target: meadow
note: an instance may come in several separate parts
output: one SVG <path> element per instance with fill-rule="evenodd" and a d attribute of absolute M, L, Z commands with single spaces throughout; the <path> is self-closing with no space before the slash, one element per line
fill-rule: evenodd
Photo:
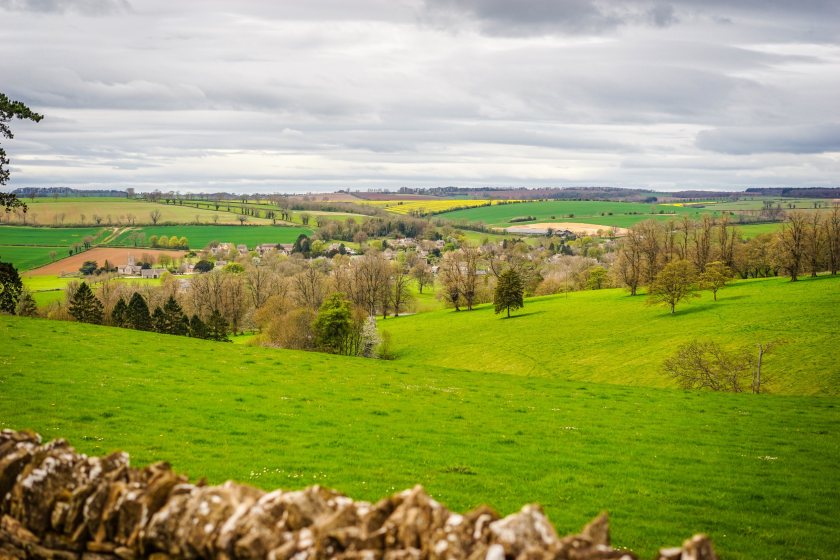
<path fill-rule="evenodd" d="M 450 508 L 463 511 L 485 502 L 506 515 L 528 502 L 540 502 L 561 534 L 575 531 L 604 508 L 611 512 L 614 544 L 630 546 L 648 558 L 664 543 L 678 544 L 693 532 L 709 532 L 724 559 L 755 558 L 758 542 L 763 557 L 828 558 L 840 547 L 837 530 L 840 399 L 829 397 L 718 394 L 598 384 L 442 368 L 400 360 L 389 362 L 232 345 L 73 323 L 0 316 L 0 336 L 7 344 L 0 373 L 0 428 L 34 428 L 47 438 L 64 437 L 84 453 L 101 454 L 124 448 L 138 465 L 164 459 L 195 477 L 207 476 L 211 484 L 233 479 L 267 488 L 293 489 L 320 483 L 361 499 L 374 500 L 419 483 Z"/>
<path fill-rule="evenodd" d="M 667 387 L 674 385 L 661 369 L 663 361 L 675 352 L 678 346 L 694 338 L 714 340 L 728 348 L 774 341 L 784 342 L 765 358 L 763 373 L 774 378 L 767 388 L 775 393 L 840 395 L 840 362 L 836 345 L 840 337 L 840 277 L 821 276 L 792 283 L 785 277 L 734 282 L 719 292 L 717 303 L 708 292 L 679 306 L 673 317 L 666 308 L 647 305 L 645 296 L 630 297 L 623 289 L 573 292 L 565 296 L 548 296 L 526 299 L 525 307 L 508 320 L 494 314 L 490 304 L 468 311 L 447 310 L 385 320 L 379 327 L 392 333 L 397 361 L 428 367 L 447 367 L 572 381 Z"/>
<path fill-rule="evenodd" d="M 591 223 L 608 226 L 628 227 L 644 219 L 671 219 L 687 214 L 694 217 L 710 210 L 680 207 L 668 205 L 619 202 L 593 201 L 552 201 L 526 202 L 507 205 L 486 206 L 475 208 L 448 212 L 438 217 L 451 221 L 482 222 L 487 225 L 502 227 L 513 225 L 510 220 L 515 218 L 530 216 L 535 218 L 534 222 L 549 222 L 554 221 Z"/>
<path fill-rule="evenodd" d="M 228 242 L 236 244 L 244 244 L 253 249 L 256 245 L 264 243 L 293 243 L 300 234 L 312 235 L 311 228 L 284 226 L 252 226 L 244 225 L 216 226 L 180 225 L 178 226 L 149 226 L 125 230 L 116 238 L 108 244 L 114 246 L 134 246 L 131 237 L 132 233 L 144 233 L 147 244 L 151 235 L 186 237 L 190 247 L 195 250 L 205 248 L 211 241 Z"/>
<path fill-rule="evenodd" d="M 0 226 L 0 260 L 11 263 L 21 272 L 33 269 L 52 262 L 54 253 L 57 260 L 67 256 L 69 246 L 82 242 L 86 238 L 92 238 L 95 242 L 101 239 L 107 230 L 106 228 L 51 228 L 19 226 Z"/>
<path fill-rule="evenodd" d="M 152 224 L 151 212 L 156 211 L 161 212 L 157 223 L 207 223 L 238 224 L 238 214 L 225 211 L 221 211 L 177 205 L 168 205 L 140 200 L 93 197 L 91 198 L 47 199 L 24 200 L 29 207 L 25 222 L 30 224 L 51 226 L 70 225 L 96 225 L 95 216 L 101 217 L 101 225 L 129 225 L 132 221 L 129 216 L 133 217 L 133 224 Z M 270 220 L 259 218 L 249 217 L 249 222 L 271 224 Z"/>

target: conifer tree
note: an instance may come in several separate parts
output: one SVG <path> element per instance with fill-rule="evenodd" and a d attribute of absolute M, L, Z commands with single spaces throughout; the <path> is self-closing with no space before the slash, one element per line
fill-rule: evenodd
<path fill-rule="evenodd" d="M 509 319 L 511 310 L 515 310 L 524 307 L 523 295 L 524 293 L 524 283 L 520 275 L 514 269 L 508 269 L 499 276 L 494 295 L 494 306 L 496 315 L 503 310 L 507 310 L 507 316 Z"/>
<path fill-rule="evenodd" d="M 103 306 L 95 296 L 86 282 L 82 282 L 69 300 L 69 312 L 77 321 L 94 324 L 101 324 L 103 315 Z"/>
<path fill-rule="evenodd" d="M 163 308 L 164 330 L 160 331 L 169 334 L 184 336 L 189 332 L 189 322 L 182 309 L 174 297 L 170 295 Z"/>
<path fill-rule="evenodd" d="M 126 318 L 128 309 L 124 299 L 120 298 L 115 305 L 112 311 L 111 316 L 111 321 L 113 326 L 122 327 L 126 327 Z"/>
<path fill-rule="evenodd" d="M 197 315 L 193 315 L 189 321 L 189 336 L 195 338 L 203 339 L 207 339 L 208 335 L 207 328 L 205 324 Z"/>
<path fill-rule="evenodd" d="M 215 308 L 209 318 L 207 324 L 208 338 L 217 341 L 228 341 L 227 334 L 227 321 Z"/>
<path fill-rule="evenodd" d="M 167 334 L 166 327 L 166 323 L 163 310 L 157 305 L 151 315 L 152 331 L 159 333 Z"/>
<path fill-rule="evenodd" d="M 147 303 L 139 293 L 135 292 L 132 296 L 128 304 L 125 316 L 125 325 L 129 328 L 148 331 L 152 330 L 152 322 Z"/>
<path fill-rule="evenodd" d="M 0 262 L 0 312 L 4 312 L 14 314 L 17 306 L 18 300 L 23 289 L 22 282 L 16 268 L 10 263 Z"/>

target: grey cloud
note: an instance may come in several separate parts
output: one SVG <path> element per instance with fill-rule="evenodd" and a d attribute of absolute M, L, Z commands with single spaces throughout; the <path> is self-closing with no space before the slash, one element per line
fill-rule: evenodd
<path fill-rule="evenodd" d="M 655 26 L 660 27 L 667 27 L 678 22 L 678 20 L 673 6 L 669 4 L 657 4 L 648 10 L 648 15 Z"/>
<path fill-rule="evenodd" d="M 426 9 L 434 16 L 472 17 L 479 21 L 483 29 L 493 34 L 506 35 L 521 35 L 559 31 L 571 33 L 597 32 L 613 28 L 621 23 L 621 19 L 604 11 L 593 0 L 568 0 L 564 1 L 546 0 L 523 0 L 512 2 L 505 0 L 426 0 Z"/>
<path fill-rule="evenodd" d="M 697 134 L 696 145 L 702 149 L 721 153 L 741 155 L 768 153 L 815 154 L 830 152 L 840 152 L 840 124 L 836 123 L 780 127 L 755 127 L 721 128 L 703 131 Z"/>
<path fill-rule="evenodd" d="M 0 9 L 11 11 L 16 11 L 42 13 L 55 13 L 59 14 L 72 13 L 88 16 L 99 16 L 108 15 L 130 11 L 132 7 L 127 0 L 0 0 Z"/>

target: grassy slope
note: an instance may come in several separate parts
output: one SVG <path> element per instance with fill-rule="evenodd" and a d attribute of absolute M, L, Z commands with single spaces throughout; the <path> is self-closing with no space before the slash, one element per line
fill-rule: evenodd
<path fill-rule="evenodd" d="M 836 341 L 840 339 L 840 277 L 821 277 L 793 283 L 781 278 L 737 282 L 719 292 L 716 303 L 709 293 L 678 307 L 674 317 L 664 307 L 648 307 L 644 296 L 631 297 L 621 290 L 591 291 L 529 299 L 510 321 L 494 314 L 491 305 L 482 306 L 472 312 L 455 312 L 451 310 L 387 320 L 380 327 L 391 332 L 398 360 L 410 363 L 564 379 L 633 385 L 668 386 L 671 381 L 659 370 L 664 359 L 673 353 L 678 345 L 696 337 L 713 339 L 730 346 L 783 339 L 787 342 L 767 357 L 765 373 L 777 376 L 772 388 L 775 392 L 810 394 L 821 393 L 840 394 L 840 354 Z"/>
<path fill-rule="evenodd" d="M 170 237 L 174 235 L 187 237 L 191 248 L 200 249 L 208 245 L 211 241 L 230 242 L 237 244 L 246 244 L 250 249 L 261 243 L 293 243 L 301 233 L 311 235 L 312 229 L 300 227 L 232 226 L 209 226 L 183 225 L 181 226 L 149 226 L 135 229 L 144 232 L 147 240 L 153 235 Z M 129 232 L 127 231 L 109 244 L 116 246 L 130 246 Z"/>
<path fill-rule="evenodd" d="M 450 507 L 461 510 L 486 502 L 507 514 L 529 500 L 542 503 L 561 532 L 572 531 L 605 507 L 613 514 L 615 543 L 635 547 L 647 558 L 663 543 L 678 543 L 691 532 L 709 531 L 725 558 L 754 558 L 758 542 L 763 557 L 828 557 L 840 547 L 840 535 L 836 531 L 838 440 L 840 402 L 837 398 L 713 394 L 591 384 L 444 369 L 401 362 L 383 362 L 246 347 L 70 323 L 0 317 L 0 337 L 8 343 L 0 371 L 0 427 L 33 428 L 47 437 L 66 437 L 83 452 L 99 454 L 124 447 L 138 464 L 166 458 L 196 476 L 207 475 L 212 483 L 232 478 L 264 487 L 296 488 L 319 482 L 369 501 L 419 482 Z"/>

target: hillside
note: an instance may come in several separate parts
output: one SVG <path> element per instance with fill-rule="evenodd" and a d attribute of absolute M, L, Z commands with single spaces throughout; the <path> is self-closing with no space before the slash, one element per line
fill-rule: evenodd
<path fill-rule="evenodd" d="M 661 370 L 662 361 L 676 351 L 676 347 L 694 338 L 711 339 L 727 347 L 774 341 L 784 342 L 766 358 L 764 371 L 775 378 L 768 388 L 775 393 L 840 395 L 840 355 L 836 341 L 840 339 L 840 277 L 825 276 L 792 283 L 785 277 L 736 282 L 720 291 L 716 303 L 709 292 L 679 307 L 672 317 L 665 308 L 647 306 L 645 296 L 631 297 L 619 289 L 581 292 L 527 299 L 524 307 L 509 320 L 494 314 L 490 304 L 471 312 L 449 310 L 385 320 L 380 327 L 392 333 L 398 362 L 567 380 L 664 387 L 673 385 Z"/>
<path fill-rule="evenodd" d="M 117 449 L 128 450 L 135 465 L 169 459 L 177 469 L 218 482 L 230 478 L 264 487 L 300 488 L 317 482 L 369 501 L 419 482 L 451 508 L 464 510 L 486 502 L 506 514 L 528 501 L 540 502 L 561 533 L 577 529 L 580 520 L 609 508 L 615 523 L 614 543 L 638 545 L 642 557 L 650 557 L 661 543 L 678 543 L 686 533 L 709 532 L 724 558 L 754 558 L 757 542 L 764 557 L 828 557 L 840 547 L 840 536 L 834 531 L 840 494 L 835 475 L 840 456 L 837 427 L 840 423 L 840 398 L 717 394 L 569 382 L 556 379 L 448 369 L 400 360 L 390 362 L 248 347 L 65 322 L 0 316 L 0 338 L 6 342 L 0 375 L 0 427 L 35 429 L 49 438 L 68 437 L 81 452 L 100 454 Z M 471 316 L 495 318 L 484 311 Z M 458 352 L 454 335 L 450 352 Z"/>

